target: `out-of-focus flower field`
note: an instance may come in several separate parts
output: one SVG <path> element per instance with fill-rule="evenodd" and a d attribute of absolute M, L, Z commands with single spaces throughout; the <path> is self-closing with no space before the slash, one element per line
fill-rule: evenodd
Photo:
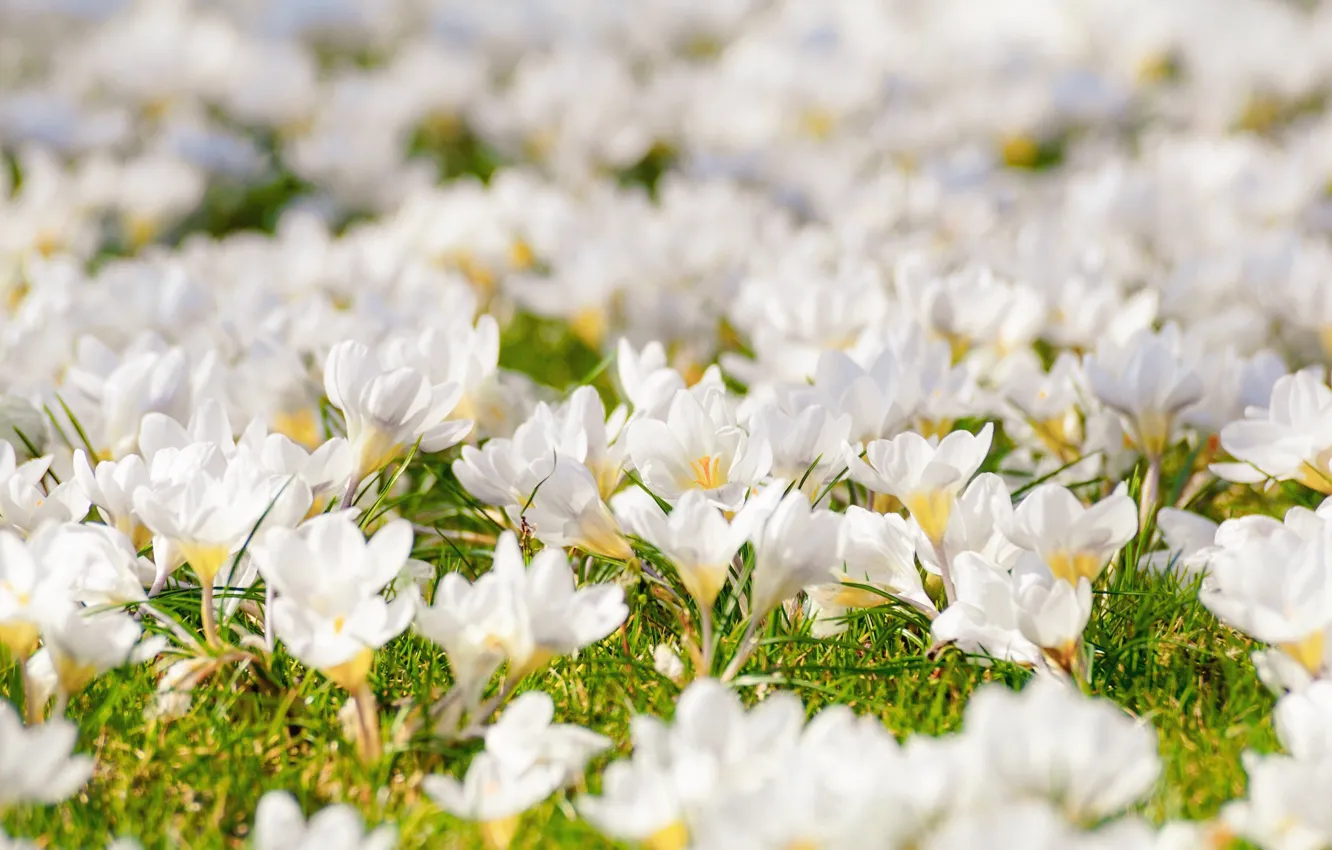
<path fill-rule="evenodd" d="M 1332 840 L 1332 386 L 1332 2 L 1263 0 L 0 0 L 0 848 L 253 848 L 260 850 L 621 847 L 648 850 L 1320 850 Z"/>

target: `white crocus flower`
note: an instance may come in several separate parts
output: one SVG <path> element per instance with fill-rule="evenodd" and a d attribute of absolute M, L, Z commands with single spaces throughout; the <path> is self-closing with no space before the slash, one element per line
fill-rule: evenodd
<path fill-rule="evenodd" d="M 97 509 L 102 518 L 132 540 L 136 549 L 142 549 L 151 543 L 152 534 L 138 519 L 134 511 L 133 498 L 135 490 L 149 484 L 149 469 L 142 456 L 131 454 L 118 461 L 103 460 L 93 465 L 82 449 L 77 449 L 73 455 L 74 482 L 82 489 L 84 497 Z"/>
<path fill-rule="evenodd" d="M 1017 589 L 1010 570 L 977 553 L 963 552 L 953 560 L 954 579 L 958 597 L 933 622 L 931 632 L 936 644 L 953 643 L 964 652 L 1029 665 L 1041 664 L 1044 656 L 1041 649 L 1025 636 L 1021 627 L 1021 613 L 1017 598 Z"/>
<path fill-rule="evenodd" d="M 113 527 L 96 524 L 67 523 L 44 525 L 29 538 L 28 547 L 34 558 L 44 565 L 51 576 L 60 576 L 60 583 L 67 588 L 71 599 L 90 606 L 117 606 L 140 602 L 146 600 L 145 581 L 151 582 L 154 574 L 151 562 L 138 556 L 127 537 Z"/>
<path fill-rule="evenodd" d="M 628 411 L 620 406 L 607 417 L 604 404 L 594 387 L 584 386 L 574 390 L 566 403 L 555 412 L 553 426 L 568 437 L 564 442 L 570 445 L 572 455 L 592 472 L 602 499 L 609 499 L 621 483 L 627 452 L 626 440 L 621 439 Z"/>
<path fill-rule="evenodd" d="M 352 476 L 348 489 L 348 503 L 354 500 L 354 489 L 369 474 L 380 469 L 419 441 L 422 451 L 437 452 L 459 443 L 473 427 L 471 421 L 448 418 L 462 396 L 462 386 L 449 382 L 433 384 L 421 373 L 409 367 L 385 368 L 364 345 L 349 341 L 335 346 L 328 355 L 324 375 L 325 390 L 331 404 L 343 412 L 354 459 Z"/>
<path fill-rule="evenodd" d="M 774 505 L 780 490 L 769 488 L 761 495 L 750 499 L 731 521 L 700 491 L 689 491 L 683 494 L 668 516 L 651 498 L 635 500 L 628 520 L 634 533 L 655 547 L 673 566 L 686 590 L 702 608 L 710 608 L 716 600 L 728 577 L 734 557 L 753 532 L 755 526 Z"/>
<path fill-rule="evenodd" d="M 1214 464 L 1212 468 L 1221 478 L 1242 483 L 1259 483 L 1268 479 L 1296 481 L 1321 493 L 1332 494 L 1332 390 L 1324 380 L 1321 371 L 1305 370 L 1278 379 L 1274 384 L 1267 408 L 1251 408 L 1244 419 L 1225 425 L 1220 432 L 1221 446 L 1240 463 Z"/>
<path fill-rule="evenodd" d="M 838 536 L 843 517 L 830 511 L 813 508 L 805 495 L 798 490 L 787 494 L 763 520 L 761 528 L 753 533 L 754 559 L 750 604 L 750 630 L 780 604 L 807 586 L 826 582 L 838 560 Z M 784 490 L 782 481 L 768 486 Z"/>
<path fill-rule="evenodd" d="M 1247 751 L 1241 757 L 1249 780 L 1246 798 L 1226 804 L 1222 811 L 1222 819 L 1236 835 L 1270 850 L 1314 850 L 1332 845 L 1332 807 L 1327 806 L 1326 790 L 1332 782 L 1332 759 L 1305 760 L 1282 755 L 1262 755 Z"/>
<path fill-rule="evenodd" d="M 1278 701 L 1273 711 L 1273 722 L 1282 745 L 1294 757 L 1307 761 L 1320 760 L 1327 761 L 1332 760 L 1332 682 L 1318 679 L 1302 690 L 1284 695 Z"/>
<path fill-rule="evenodd" d="M 920 402 L 917 386 L 909 379 L 899 358 L 891 349 L 885 349 L 867 367 L 863 367 L 843 351 L 827 350 L 820 355 L 811 386 L 800 386 L 787 390 L 783 402 L 786 409 L 803 409 L 815 403 L 837 416 L 850 417 L 849 441 L 860 444 L 897 435 L 917 412 Z"/>
<path fill-rule="evenodd" d="M 720 746 L 725 737 L 703 734 L 700 725 L 705 716 L 711 717 L 716 732 L 743 732 L 744 711 L 734 704 L 732 695 L 712 679 L 699 679 L 689 686 L 677 702 L 674 729 L 654 718 L 640 717 L 633 719 L 630 730 L 634 746 L 634 757 L 611 764 L 602 777 L 602 793 L 596 797 L 584 796 L 577 801 L 580 814 L 600 830 L 616 838 L 666 850 L 679 850 L 689 846 L 695 819 L 707 812 L 709 800 L 725 790 L 725 757 L 743 758 L 751 754 L 742 735 L 736 734 L 728 748 Z"/>
<path fill-rule="evenodd" d="M 231 581 L 228 561 L 259 533 L 261 521 L 265 528 L 296 525 L 312 505 L 312 491 L 303 481 L 293 477 L 282 479 L 268 474 L 248 453 L 237 453 L 229 459 L 221 457 L 221 447 L 209 446 L 201 451 L 165 449 L 154 458 L 154 467 L 172 462 L 175 468 L 171 479 L 161 480 L 154 469 L 149 485 L 139 487 L 134 494 L 134 508 L 144 525 L 173 548 L 193 569 L 203 592 L 202 608 L 205 636 L 210 645 L 219 642 L 213 598 L 214 583 Z M 155 539 L 154 553 L 159 569 L 152 589 L 155 594 L 178 563 L 159 552 Z M 205 464 L 201 467 L 186 462 L 191 455 L 198 455 Z"/>
<path fill-rule="evenodd" d="M 685 381 L 678 371 L 668 366 L 665 349 L 660 342 L 650 342 L 637 352 L 627 340 L 622 339 L 617 342 L 616 366 L 620 387 L 633 408 L 636 417 L 661 418 L 677 392 L 685 388 Z"/>
<path fill-rule="evenodd" d="M 557 455 L 552 469 L 538 484 L 531 495 L 525 511 L 516 505 L 509 510 L 517 525 L 525 518 L 536 537 L 548 546 L 573 547 L 610 559 L 626 561 L 633 557 L 633 552 L 617 520 L 601 497 L 596 480 L 586 466 L 564 455 Z"/>
<path fill-rule="evenodd" d="M 1244 536 L 1233 546 L 1223 545 L 1210 557 L 1208 578 L 1198 594 L 1201 602 L 1226 624 L 1276 648 L 1303 667 L 1310 677 L 1326 677 L 1328 665 L 1325 649 L 1327 633 L 1332 624 L 1332 527 L 1326 526 L 1307 539 L 1288 525 L 1274 528 L 1269 534 Z M 1219 531 L 1218 542 L 1224 544 Z"/>
<path fill-rule="evenodd" d="M 952 509 L 943 543 L 943 550 L 951 555 L 966 552 L 975 552 L 1005 569 L 1011 569 L 1024 552 L 1004 535 L 1003 530 L 1010 525 L 1013 515 L 1012 496 L 1002 477 L 992 473 L 982 473 L 975 477 L 958 498 Z M 912 523 L 916 532 L 917 555 L 925 569 L 937 575 L 940 571 L 936 550 L 917 524 Z"/>
<path fill-rule="evenodd" d="M 1184 362 L 1181 355 L 1178 328 L 1172 325 L 1159 332 L 1139 331 L 1122 344 L 1104 336 L 1093 354 L 1088 355 L 1084 364 L 1092 390 L 1102 402 L 1122 415 L 1135 442 L 1144 455 L 1158 462 L 1173 438 L 1174 426 L 1181 412 L 1202 399 L 1204 387 L 1201 377 Z"/>
<path fill-rule="evenodd" d="M 572 724 L 553 724 L 554 703 L 546 693 L 538 691 L 523 694 L 506 709 L 498 721 L 485 731 L 485 750 L 474 758 L 462 782 L 441 774 L 424 778 L 423 789 L 441 808 L 459 817 L 480 821 L 490 847 L 507 847 L 512 840 L 520 815 L 561 787 L 578 780 L 590 758 L 610 747 L 610 739 Z"/>
<path fill-rule="evenodd" d="M 58 619 L 72 606 L 68 591 L 60 575 L 39 564 L 25 542 L 11 532 L 0 530 L 0 642 L 20 661 L 27 659 L 37 647 L 42 623 Z"/>
<path fill-rule="evenodd" d="M 1150 725 L 1130 717 L 1110 701 L 1087 698 L 1064 682 L 1048 677 L 1037 677 L 1018 694 L 1003 686 L 986 686 L 973 695 L 966 708 L 963 734 L 981 749 L 985 773 L 991 777 L 991 792 L 1006 798 L 1035 797 L 1057 805 L 1072 820 L 1089 825 L 1120 812 L 1148 796 L 1161 772 L 1157 736 Z"/>
<path fill-rule="evenodd" d="M 100 611 L 78 607 L 74 607 L 42 623 L 42 640 L 56 674 L 59 694 L 63 700 L 78 693 L 100 674 L 129 662 L 142 633 L 139 623 L 130 615 L 114 609 Z"/>
<path fill-rule="evenodd" d="M 953 432 L 943 439 L 927 438 L 913 432 L 904 433 L 890 440 L 876 440 L 866 447 L 866 461 L 849 451 L 847 457 L 852 479 L 876 492 L 889 494 L 898 498 L 934 545 L 939 546 L 943 541 L 957 496 L 976 473 L 989 451 L 994 427 L 987 423 L 978 436 L 964 431 Z"/>
<path fill-rule="evenodd" d="M 506 603 L 511 600 L 494 581 L 480 581 L 472 585 L 457 572 L 449 572 L 442 577 L 430 605 L 420 605 L 416 615 L 416 628 L 423 635 L 443 648 L 448 661 L 456 695 L 449 697 L 457 705 L 455 720 L 475 707 L 486 684 L 506 657 L 497 636 L 513 628 L 517 612 Z"/>
<path fill-rule="evenodd" d="M 538 764 L 523 768 L 510 765 L 501 758 L 484 750 L 474 757 L 462 781 L 441 775 L 428 776 L 421 782 L 426 794 L 442 809 L 457 817 L 480 822 L 487 846 L 505 850 L 513 841 L 521 814 L 544 800 L 561 786 L 565 773 L 562 766 L 554 764 Z"/>
<path fill-rule="evenodd" d="M 347 511 L 316 516 L 294 531 L 281 528 L 270 530 L 256 548 L 253 559 L 276 595 L 266 614 L 272 621 L 273 633 L 297 659 L 323 673 L 350 694 L 356 723 L 355 741 L 361 760 L 372 764 L 380 758 L 382 745 L 377 702 L 368 682 L 375 651 L 406 629 L 412 619 L 417 598 L 414 584 L 388 602 L 379 593 L 400 575 L 410 555 L 413 539 L 411 524 L 405 520 L 392 520 L 367 541 Z"/>
<path fill-rule="evenodd" d="M 500 329 L 494 317 L 482 314 L 473 324 L 457 319 L 444 328 L 429 327 L 418 334 L 406 333 L 390 338 L 381 348 L 385 365 L 391 368 L 409 367 L 426 376 L 433 385 L 454 384 L 461 388 L 461 395 L 449 415 L 450 420 L 473 420 L 482 437 L 506 432 L 514 402 L 499 379 Z"/>
<path fill-rule="evenodd" d="M 611 746 L 610 739 L 577 725 L 553 723 L 555 708 L 552 698 L 543 691 L 526 692 L 514 700 L 484 734 L 485 749 L 509 766 L 523 770 L 551 764 L 562 768 L 565 782 L 572 782 L 580 776 L 588 761 Z"/>
<path fill-rule="evenodd" d="M 603 638 L 619 627 L 628 613 L 620 586 L 607 584 L 577 589 L 566 555 L 557 549 L 544 549 L 534 555 L 530 564 L 525 564 L 517 538 L 507 531 L 497 540 L 492 570 L 478 581 L 496 581 L 502 597 L 507 596 L 515 614 L 512 631 L 496 636 L 509 661 L 508 679 L 514 682 L 543 667 L 553 658 L 571 653 Z"/>
<path fill-rule="evenodd" d="M 512 437 L 491 439 L 479 448 L 465 444 L 461 450 L 461 457 L 453 462 L 452 469 L 460 484 L 482 503 L 503 507 L 522 507 L 538 492 L 539 485 L 552 471 L 557 453 L 574 457 L 573 448 L 549 434 L 549 423 L 535 414 L 516 429 Z"/>
<path fill-rule="evenodd" d="M 55 484 L 48 489 L 43 483 L 52 462 L 52 457 L 46 456 L 18 463 L 14 448 L 7 442 L 0 441 L 0 523 L 24 534 L 47 522 L 63 522 L 82 519 L 88 513 L 89 503 L 82 490 L 71 482 Z"/>
<path fill-rule="evenodd" d="M 82 395 L 69 400 L 99 460 L 119 459 L 137 451 L 140 422 L 146 413 L 156 411 L 184 420 L 191 398 L 189 359 L 182 349 L 168 347 L 158 339 L 147 335 L 119 356 L 93 336 L 79 339 L 76 364 L 69 369 L 65 380 Z"/>
<path fill-rule="evenodd" d="M 391 850 L 397 845 L 397 831 L 392 825 L 384 825 L 367 832 L 360 814 L 350 805 L 327 806 L 306 820 L 295 797 L 286 791 L 270 791 L 261 798 L 256 811 L 253 835 L 253 850 Z"/>
<path fill-rule="evenodd" d="M 1074 584 L 1048 571 L 1043 564 L 1027 561 L 1014 568 L 1012 575 L 1019 630 L 1022 635 L 1045 652 L 1047 659 L 1071 675 L 1083 675 L 1080 658 L 1082 634 L 1092 614 L 1092 588 L 1089 578 L 1079 577 Z"/>
<path fill-rule="evenodd" d="M 798 482 L 803 490 L 813 498 L 818 495 L 828 480 L 843 468 L 842 450 L 850 435 L 851 419 L 849 415 L 834 415 L 821 406 L 813 405 L 792 416 L 774 405 L 768 405 L 758 409 L 750 418 L 749 427 L 755 439 L 763 440 L 771 447 L 773 458 L 771 473 L 774 477 Z"/>
<path fill-rule="evenodd" d="M 849 609 L 881 605 L 894 599 L 921 611 L 930 619 L 938 614 L 935 606 L 923 587 L 920 573 L 915 565 L 915 548 L 912 534 L 905 520 L 896 514 L 885 515 L 852 506 L 846 510 L 838 535 L 838 557 L 841 563 L 831 571 L 834 582 L 807 588 L 811 598 L 820 610 L 814 625 L 817 634 L 831 634 L 841 630 L 835 620 Z M 865 589 L 854 585 L 866 585 L 879 591 Z"/>
<path fill-rule="evenodd" d="M 958 495 L 967 485 L 988 455 L 994 427 L 988 422 L 977 436 L 965 431 L 954 432 L 940 440 L 936 437 L 926 438 L 914 432 L 903 433 L 890 440 L 876 440 L 866 447 L 866 463 L 850 448 L 845 454 L 852 479 L 876 492 L 892 495 L 903 503 L 932 546 L 949 604 L 957 598 L 949 567 L 951 553 L 947 552 L 945 537 Z"/>
<path fill-rule="evenodd" d="M 54 804 L 69 798 L 83 786 L 91 775 L 94 766 L 92 757 L 71 754 L 77 735 L 77 727 L 62 718 L 55 718 L 26 730 L 16 711 L 6 700 L 0 700 L 0 812 L 11 806 L 31 803 Z"/>
<path fill-rule="evenodd" d="M 994 850 L 1092 850 L 1089 844 L 1079 843 L 1079 832 L 1050 804 L 1040 801 L 1024 800 L 999 809 L 965 813 L 950 819 L 921 844 L 922 850 L 972 850 L 982 846 Z M 1114 845 L 1125 849 L 1130 845 Z"/>
<path fill-rule="evenodd" d="M 1117 552 L 1138 533 L 1138 510 L 1133 500 L 1119 490 L 1088 508 L 1070 491 L 1057 484 L 1043 484 L 1034 489 L 1017 507 L 1003 532 L 1013 544 L 1036 553 L 1047 565 L 1054 576 L 1073 585 L 1082 577 L 1094 581 Z"/>
<path fill-rule="evenodd" d="M 753 438 L 737 425 L 729 403 L 721 390 L 706 391 L 701 399 L 694 392 L 679 390 L 673 398 L 665 420 L 641 419 L 630 424 L 627 431 L 628 449 L 634 465 L 646 486 L 656 495 L 668 501 L 678 499 L 686 490 L 702 490 L 718 506 L 728 510 L 737 509 L 744 500 L 745 492 L 765 475 L 771 465 L 771 449 L 765 441 Z"/>
<path fill-rule="evenodd" d="M 408 592 L 388 603 L 378 593 L 399 575 L 410 555 L 413 539 L 411 524 L 399 519 L 384 525 L 368 542 L 349 515 L 341 512 L 314 517 L 295 530 L 274 528 L 253 546 L 252 555 L 261 574 L 278 593 L 271 612 L 277 635 L 292 654 L 354 694 L 364 685 L 370 669 L 374 651 L 408 627 L 414 611 L 414 596 Z"/>

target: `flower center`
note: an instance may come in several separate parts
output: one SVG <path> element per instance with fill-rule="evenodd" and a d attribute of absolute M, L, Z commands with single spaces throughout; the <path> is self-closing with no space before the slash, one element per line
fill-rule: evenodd
<path fill-rule="evenodd" d="M 693 483 L 699 488 L 705 490 L 712 490 L 727 484 L 726 475 L 722 468 L 720 458 L 715 455 L 711 455 L 698 458 L 690 462 L 690 467 L 694 474 Z"/>

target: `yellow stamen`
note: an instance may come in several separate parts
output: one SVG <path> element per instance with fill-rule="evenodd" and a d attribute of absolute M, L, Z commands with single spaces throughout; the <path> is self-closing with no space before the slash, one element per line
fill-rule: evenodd
<path fill-rule="evenodd" d="M 944 338 L 948 341 L 950 349 L 951 360 L 954 365 L 960 363 L 972 347 L 972 343 L 970 339 L 962 334 L 954 332 L 948 332 L 943 334 Z"/>
<path fill-rule="evenodd" d="M 1179 75 L 1180 69 L 1177 57 L 1168 51 L 1159 51 L 1148 55 L 1138 64 L 1135 75 L 1137 82 L 1146 85 L 1157 84 L 1171 80 Z"/>
<path fill-rule="evenodd" d="M 699 489 L 710 490 L 720 487 L 727 483 L 727 474 L 722 468 L 720 458 L 714 455 L 697 458 L 690 462 L 690 467 L 694 474 L 692 481 Z"/>

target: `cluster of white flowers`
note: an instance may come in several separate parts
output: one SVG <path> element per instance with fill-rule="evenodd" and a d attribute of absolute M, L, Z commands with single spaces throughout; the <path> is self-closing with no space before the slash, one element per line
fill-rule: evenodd
<path fill-rule="evenodd" d="M 1001 686 L 989 686 L 971 698 L 961 734 L 942 738 L 910 738 L 901 744 L 874 718 L 858 718 L 841 706 L 824 710 L 807 723 L 799 700 L 788 694 L 771 696 L 747 713 L 736 696 L 712 679 L 692 684 L 679 699 L 673 725 L 642 717 L 633 726 L 634 757 L 607 768 L 602 796 L 582 799 L 581 812 L 609 834 L 654 848 L 856 848 L 1093 847 L 1153 848 L 1189 846 L 1182 837 L 1203 832 L 1180 823 L 1158 834 L 1131 817 L 1084 836 L 1075 825 L 1103 824 L 1149 793 L 1161 769 L 1154 732 L 1108 703 L 1089 700 L 1051 680 L 1039 680 L 1018 695 Z"/>
<path fill-rule="evenodd" d="M 152 723 L 182 716 L 202 683 L 228 667 L 296 662 L 346 691 L 343 729 L 359 758 L 373 765 L 415 736 L 485 741 L 466 769 L 423 779 L 432 805 L 478 823 L 491 846 L 508 847 L 526 810 L 563 791 L 597 830 L 652 850 L 1038 847 L 1211 848 L 1235 836 L 1272 850 L 1332 848 L 1332 501 L 1332 156 L 1332 3 L 1277 0 L 646 0 L 267 0 L 0 1 L 0 672 L 16 689 L 0 702 L 0 811 L 70 799 L 94 771 L 66 714 L 99 675 L 155 660 Z M 1083 634 L 1104 607 L 1105 576 L 1126 569 L 1172 574 L 1226 627 L 1252 639 L 1284 754 L 1246 755 L 1249 791 L 1209 823 L 1148 824 L 1141 814 L 1163 771 L 1151 725 L 1090 696 L 1096 653 Z M 875 717 L 829 707 L 809 720 L 793 695 L 773 692 L 745 709 L 738 694 L 769 630 L 791 627 L 830 640 L 866 609 L 918 631 L 924 655 L 1033 670 L 1024 691 L 982 687 L 955 736 L 894 738 Z M 527 686 L 553 662 L 597 644 L 644 612 L 679 626 L 646 662 L 683 687 L 673 721 L 634 720 L 631 757 L 607 767 L 598 794 L 585 794 L 584 771 L 619 741 L 557 719 L 554 699 Z M 254 815 L 256 848 L 391 848 L 397 833 L 339 805 L 305 820 L 294 797 L 273 791 Z M 372 675 L 394 639 L 442 649 L 451 684 L 386 736 Z M 510 347 L 604 356 L 602 368 L 566 387 L 500 365 L 502 336 Z M 412 557 L 437 540 L 465 543 L 482 564 L 467 575 Z M 422 517 L 403 492 L 446 493 L 450 511 Z M 1281 520 L 1257 513 L 1278 494 L 1302 501 Z"/>

